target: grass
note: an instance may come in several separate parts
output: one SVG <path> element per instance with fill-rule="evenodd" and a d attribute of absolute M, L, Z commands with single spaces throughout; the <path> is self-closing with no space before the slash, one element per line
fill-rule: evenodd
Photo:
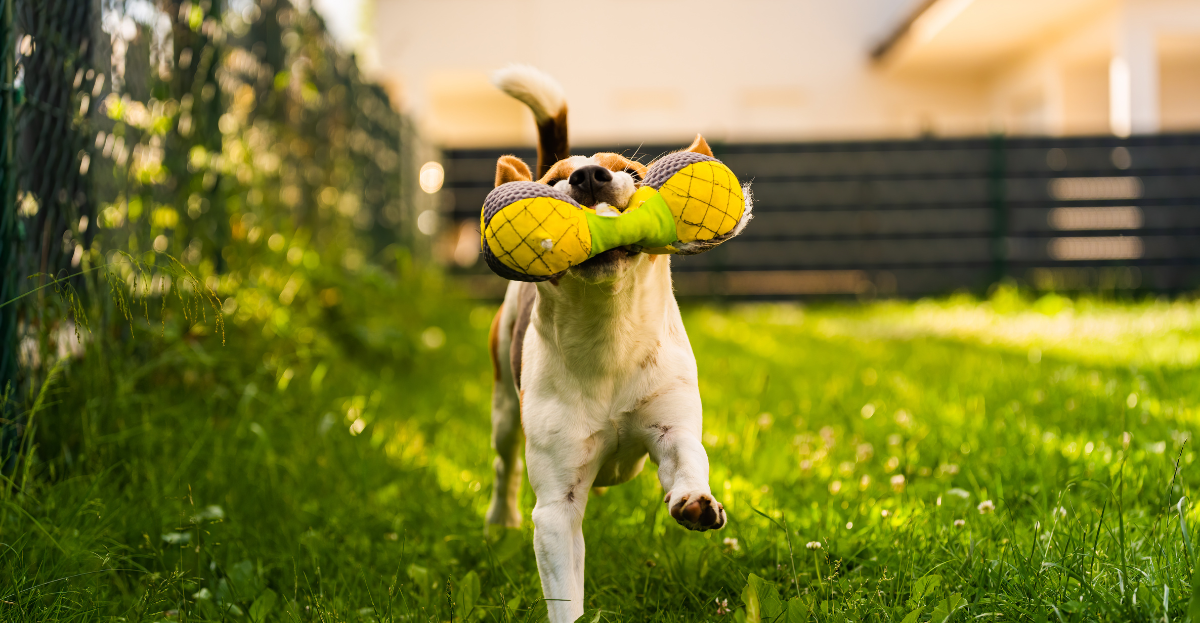
<path fill-rule="evenodd" d="M 654 470 L 592 498 L 586 517 L 588 621 L 671 621 L 1179 621 L 1200 619 L 1192 594 L 1197 566 L 1195 433 L 1200 423 L 1200 305 L 1188 302 L 1109 303 L 1048 296 L 1034 302 L 1005 289 L 985 302 L 964 298 L 865 305 L 686 307 L 685 320 L 699 363 L 712 482 L 731 519 L 725 531 L 701 534 L 682 531 L 664 512 Z M 490 366 L 484 345 L 493 307 L 454 300 L 432 273 L 394 281 L 380 275 L 302 288 L 290 308 L 244 292 L 221 338 L 168 313 L 165 325 L 140 322 L 131 341 L 94 337 L 85 358 L 68 361 L 54 376 L 32 418 L 36 451 L 0 493 L 0 619 L 11 621 L 535 621 L 545 617 L 527 517 L 534 497 L 524 489 L 525 529 L 484 537 L 483 515 L 490 491 L 489 417 Z"/>

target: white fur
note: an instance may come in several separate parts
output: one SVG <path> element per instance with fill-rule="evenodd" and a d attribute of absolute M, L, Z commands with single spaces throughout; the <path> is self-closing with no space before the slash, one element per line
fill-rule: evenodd
<path fill-rule="evenodd" d="M 701 443 L 702 413 L 695 361 L 672 290 L 669 257 L 632 256 L 607 279 L 597 283 L 568 272 L 555 284 L 540 282 L 528 329 L 524 339 L 520 398 L 514 389 L 506 335 L 512 335 L 521 284 L 510 284 L 499 322 L 501 375 L 494 390 L 493 407 L 496 482 L 487 519 L 492 524 L 519 526 L 520 463 L 517 431 L 524 430 L 529 479 L 538 500 L 533 511 L 535 552 L 552 623 L 571 623 L 584 612 L 584 545 L 582 523 L 590 487 L 620 484 L 638 475 L 648 457 L 657 464 L 668 510 L 682 500 L 706 499 L 718 508 L 719 525 L 725 524 L 724 512 L 710 495 L 708 457 Z"/>
<path fill-rule="evenodd" d="M 741 218 L 729 237 L 735 237 L 741 233 L 749 222 L 754 218 L 752 212 L 754 200 L 751 184 L 747 181 L 742 187 L 744 198 L 744 211 Z"/>
<path fill-rule="evenodd" d="M 555 116 L 565 108 L 565 98 L 561 87 L 558 82 L 543 72 L 529 65 L 514 64 L 493 73 L 492 78 L 493 84 L 509 95 L 529 106 L 539 124 Z"/>
<path fill-rule="evenodd" d="M 636 190 L 636 184 L 632 177 L 628 172 L 620 171 L 612 172 L 613 178 L 611 183 L 618 198 L 615 202 L 619 208 L 623 208 L 627 207 L 630 199 Z"/>

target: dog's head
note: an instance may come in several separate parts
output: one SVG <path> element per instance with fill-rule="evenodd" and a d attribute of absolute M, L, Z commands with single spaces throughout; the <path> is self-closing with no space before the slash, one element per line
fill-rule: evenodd
<path fill-rule="evenodd" d="M 628 207 L 631 197 L 641 184 L 649 166 L 615 153 L 600 152 L 589 157 L 573 156 L 555 162 L 537 182 L 551 186 L 569 196 L 581 205 L 593 208 L 600 214 L 622 212 Z M 572 268 L 567 272 L 588 282 L 594 283 L 612 280 L 630 270 L 637 262 L 646 260 L 639 248 L 619 247 L 600 254 Z M 500 157 L 497 163 L 495 185 L 516 181 L 534 181 L 530 167 L 516 156 L 506 155 Z M 695 141 L 684 150 L 712 156 L 712 152 L 704 139 L 698 134 Z"/>

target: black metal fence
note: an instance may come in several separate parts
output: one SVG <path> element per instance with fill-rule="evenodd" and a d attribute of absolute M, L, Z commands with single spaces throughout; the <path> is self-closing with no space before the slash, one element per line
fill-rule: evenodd
<path fill-rule="evenodd" d="M 679 294 L 783 297 L 813 295 L 919 296 L 965 289 L 981 291 L 1000 280 L 1012 279 L 1039 290 L 1138 290 L 1173 293 L 1200 287 L 1200 133 L 1130 137 L 1029 138 L 1009 137 L 769 144 L 716 144 L 713 151 L 754 189 L 756 218 L 741 236 L 706 254 L 673 260 Z M 532 149 L 447 151 L 447 211 L 463 231 L 477 231 L 478 211 L 493 181 L 495 160 L 503 152 L 534 160 Z M 494 293 L 498 285 L 476 276 L 476 291 Z M 618 147 L 574 149 L 576 154 L 610 151 L 634 152 Z M 640 147 L 640 153 L 656 155 L 679 147 Z"/>

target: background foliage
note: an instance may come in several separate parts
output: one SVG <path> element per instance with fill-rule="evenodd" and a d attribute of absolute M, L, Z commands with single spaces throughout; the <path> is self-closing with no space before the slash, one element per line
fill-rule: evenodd
<path fill-rule="evenodd" d="M 315 12 L 295 8 L 288 1 L 10 0 L 17 17 L 9 31 L 16 57 L 11 58 L 17 102 L 11 109 L 14 153 L 5 186 L 18 208 L 4 213 L 5 302 L 49 284 L 84 292 L 107 289 L 81 275 L 113 273 L 141 296 L 170 291 L 187 274 L 224 301 L 248 281 L 291 283 L 291 296 L 310 285 L 304 275 L 322 262 L 355 271 L 369 261 L 391 264 L 398 244 L 410 241 L 405 214 L 412 196 L 399 171 L 417 142 L 380 87 L 362 80 L 353 57 L 337 49 Z M 55 333 L 54 327 L 72 320 L 69 306 L 56 305 L 49 288 L 6 308 L 2 323 L 7 345 L 23 339 L 30 358 L 61 347 L 74 330 Z M 12 384 L 14 395 L 30 396 L 41 377 L 19 372 L 11 360 L 0 371 L 0 385 Z M 101 297 L 92 301 L 106 326 L 114 326 L 121 315 Z M 260 261 L 263 245 L 278 255 L 279 261 Z"/>

